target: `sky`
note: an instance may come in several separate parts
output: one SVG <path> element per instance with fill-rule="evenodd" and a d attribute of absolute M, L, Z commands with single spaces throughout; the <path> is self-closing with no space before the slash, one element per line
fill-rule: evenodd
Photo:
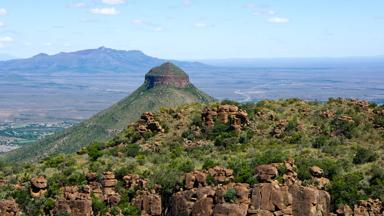
<path fill-rule="evenodd" d="M 54 54 L 62 51 L 66 52 L 103 46 L 122 50 L 140 50 L 149 55 L 169 59 L 203 59 L 248 58 L 301 57 L 326 57 L 371 56 L 384 55 L 384 0 L 378 0 L 77 0 L 0 0 L 0 54 L 18 57 L 28 57 L 40 53 Z"/>

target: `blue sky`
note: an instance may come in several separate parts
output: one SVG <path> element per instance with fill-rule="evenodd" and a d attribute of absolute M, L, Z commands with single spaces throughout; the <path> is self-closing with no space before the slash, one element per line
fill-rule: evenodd
<path fill-rule="evenodd" d="M 119 49 L 137 49 L 156 57 L 180 59 L 254 58 L 265 57 L 328 57 L 384 55 L 384 0 L 209 0 L 81 0 L 77 1 L 65 0 L 0 0 L 0 53 L 21 57 L 27 57 L 42 52 L 51 54 L 63 51 L 70 51 L 103 46 Z"/>

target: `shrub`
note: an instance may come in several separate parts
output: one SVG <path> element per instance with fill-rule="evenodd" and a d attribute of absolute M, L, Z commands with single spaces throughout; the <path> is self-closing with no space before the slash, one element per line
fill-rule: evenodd
<path fill-rule="evenodd" d="M 105 211 L 106 213 L 107 208 L 106 204 L 100 199 L 94 196 L 92 198 L 92 209 L 95 215 L 104 215 Z"/>
<path fill-rule="evenodd" d="M 236 190 L 233 188 L 231 188 L 227 190 L 224 194 L 224 198 L 226 202 L 234 202 L 236 198 Z"/>
<path fill-rule="evenodd" d="M 246 183 L 252 185 L 256 183 L 256 179 L 253 176 L 253 172 L 251 168 L 250 163 L 244 160 L 238 159 L 236 159 L 229 162 L 229 168 L 231 168 L 234 172 L 234 174 L 235 182 Z"/>
<path fill-rule="evenodd" d="M 87 147 L 87 152 L 89 156 L 91 161 L 95 161 L 100 157 L 102 156 L 102 151 L 100 149 L 101 144 L 96 142 L 94 143 L 93 143 Z"/>
<path fill-rule="evenodd" d="M 203 169 L 207 169 L 215 167 L 217 164 L 218 166 L 217 162 L 216 162 L 211 159 L 206 159 L 204 162 L 203 166 L 202 167 Z"/>
<path fill-rule="evenodd" d="M 357 150 L 357 151 L 354 158 L 353 159 L 353 163 L 356 164 L 362 164 L 375 161 L 377 159 L 378 155 L 372 149 L 368 149 L 361 147 L 360 146 Z"/>
<path fill-rule="evenodd" d="M 127 156 L 132 157 L 136 157 L 137 155 L 140 151 L 140 146 L 136 144 L 130 144 L 125 147 L 125 152 Z"/>
<path fill-rule="evenodd" d="M 332 195 L 332 203 L 334 207 L 337 207 L 342 204 L 348 204 L 348 205 L 352 206 L 358 202 L 356 201 L 367 199 L 367 196 L 362 192 L 363 186 L 362 188 L 361 182 L 363 179 L 363 175 L 360 173 L 351 173 L 349 174 L 343 175 L 339 175 L 334 178 L 330 187 L 329 190 Z"/>
<path fill-rule="evenodd" d="M 367 190 L 367 191 L 371 197 L 372 196 L 378 198 L 383 202 L 384 202 L 384 168 L 377 166 L 379 165 L 374 165 L 371 170 L 372 176 L 369 181 L 370 186 L 369 187 Z"/>

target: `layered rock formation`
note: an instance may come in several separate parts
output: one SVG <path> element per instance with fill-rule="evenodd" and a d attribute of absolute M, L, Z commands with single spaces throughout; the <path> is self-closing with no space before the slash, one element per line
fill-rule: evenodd
<path fill-rule="evenodd" d="M 55 207 L 52 211 L 51 215 L 62 215 L 64 214 L 74 216 L 92 216 L 93 214 L 92 207 L 91 190 L 89 186 L 85 186 L 81 191 L 77 186 L 68 186 L 63 188 L 63 196 L 58 198 L 56 201 Z"/>
<path fill-rule="evenodd" d="M 183 88 L 187 87 L 191 85 L 189 81 L 189 76 L 181 69 L 175 65 L 170 62 L 166 62 L 160 66 L 152 69 L 145 75 L 145 83 L 147 87 L 148 88 L 152 88 L 156 86 L 163 85 L 171 86 L 174 87 Z"/>

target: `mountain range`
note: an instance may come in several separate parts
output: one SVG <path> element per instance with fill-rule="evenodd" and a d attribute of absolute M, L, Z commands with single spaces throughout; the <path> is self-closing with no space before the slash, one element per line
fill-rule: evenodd
<path fill-rule="evenodd" d="M 43 53 L 38 54 L 30 58 L 22 59 L 17 59 L 5 61 L 0 61 L 0 73 L 37 73 L 41 74 L 64 73 L 135 73 L 142 72 L 144 73 L 150 69 L 167 61 L 167 60 L 162 59 L 149 56 L 140 51 L 134 50 L 129 51 L 112 49 L 104 47 L 102 47 L 95 49 L 90 49 L 73 52 L 61 52 L 54 55 L 50 55 Z M 185 69 L 208 67 L 208 66 L 198 62 L 172 61 L 177 65 Z"/>

